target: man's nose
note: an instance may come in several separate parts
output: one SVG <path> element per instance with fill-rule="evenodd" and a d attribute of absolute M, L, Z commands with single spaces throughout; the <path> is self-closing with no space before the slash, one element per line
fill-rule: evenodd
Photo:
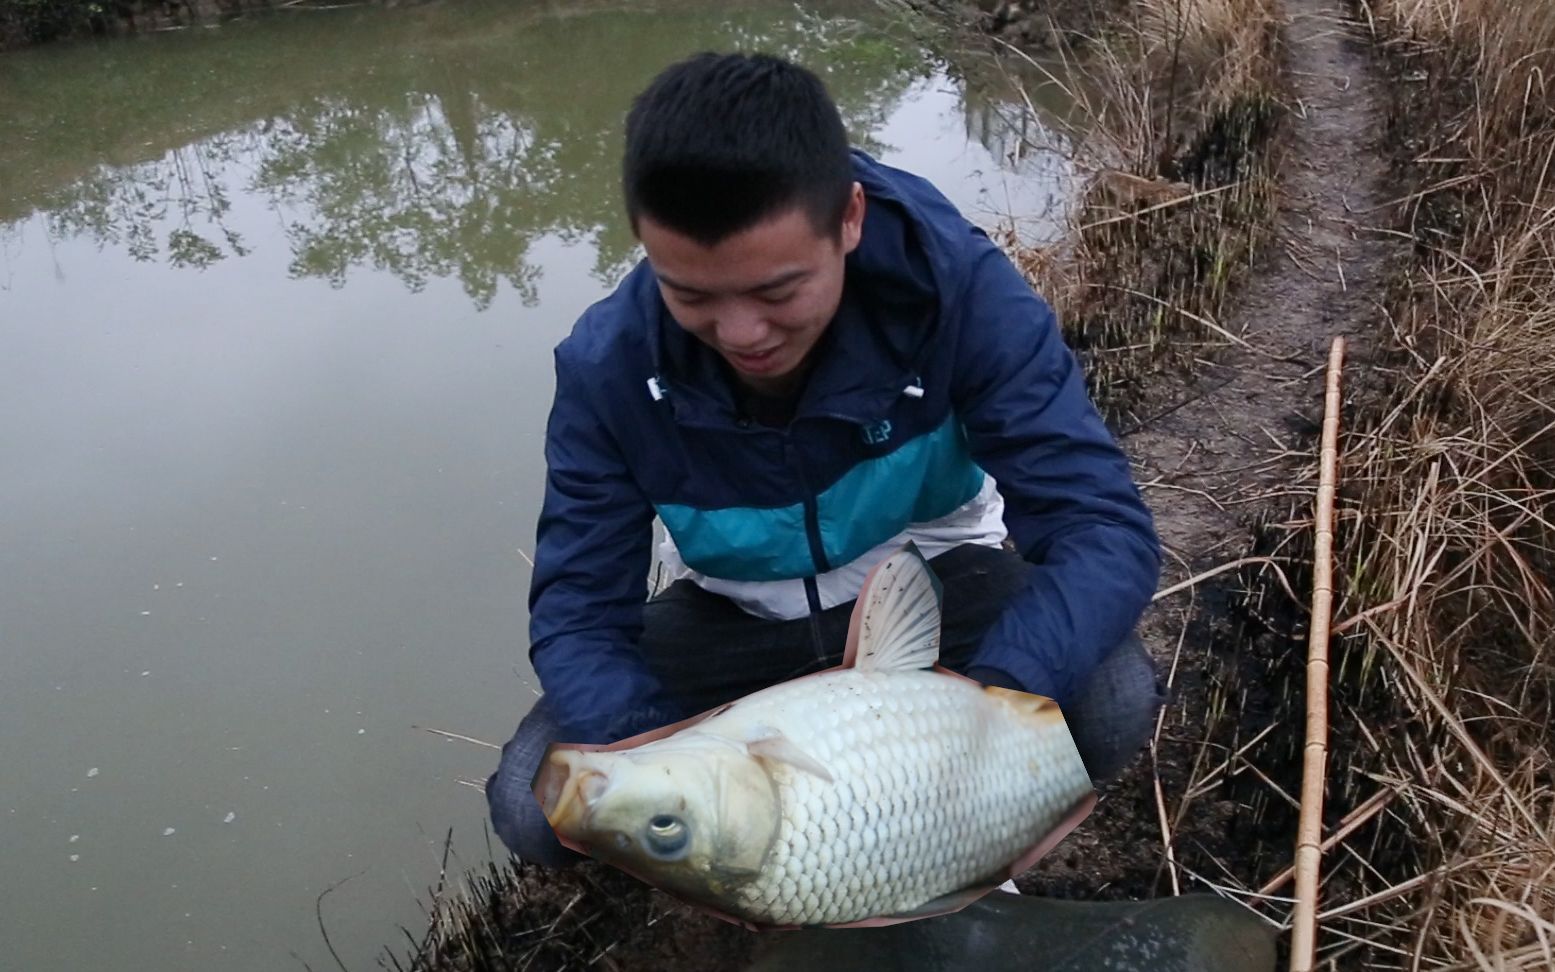
<path fill-rule="evenodd" d="M 725 308 L 718 318 L 717 331 L 719 341 L 725 348 L 736 351 L 750 351 L 763 349 L 771 329 L 758 309 L 745 305 L 732 305 Z"/>

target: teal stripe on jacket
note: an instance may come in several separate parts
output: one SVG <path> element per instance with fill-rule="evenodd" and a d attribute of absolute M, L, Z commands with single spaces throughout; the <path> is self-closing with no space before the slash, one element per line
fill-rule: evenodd
<path fill-rule="evenodd" d="M 778 580 L 813 574 L 811 554 L 806 536 L 803 504 L 776 508 L 731 508 L 703 510 L 684 505 L 666 504 L 657 506 L 657 510 L 687 566 L 709 576 L 742 581 Z"/>
<path fill-rule="evenodd" d="M 961 424 L 952 416 L 933 431 L 912 440 L 889 454 L 857 465 L 819 495 L 818 512 L 823 547 L 832 567 L 843 566 L 904 530 L 909 524 L 930 521 L 947 515 L 974 498 L 983 486 L 984 472 L 972 460 Z"/>
<path fill-rule="evenodd" d="M 908 525 L 941 518 L 973 499 L 982 487 L 984 473 L 971 459 L 963 430 L 953 415 L 937 428 L 906 443 L 889 454 L 861 462 L 816 498 L 822 545 L 831 567 L 843 566 L 904 530 Z M 680 504 L 662 504 L 656 507 L 686 565 L 706 575 L 734 581 L 770 581 L 810 576 L 816 573 L 807 538 L 802 503 L 776 508 L 735 507 L 706 510 Z"/>

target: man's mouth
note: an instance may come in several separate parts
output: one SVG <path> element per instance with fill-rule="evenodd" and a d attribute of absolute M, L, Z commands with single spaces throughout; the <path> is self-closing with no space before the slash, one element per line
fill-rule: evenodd
<path fill-rule="evenodd" d="M 776 365 L 778 358 L 778 348 L 771 348 L 758 352 L 726 352 L 727 357 L 739 370 L 749 373 L 762 373 L 770 370 Z"/>

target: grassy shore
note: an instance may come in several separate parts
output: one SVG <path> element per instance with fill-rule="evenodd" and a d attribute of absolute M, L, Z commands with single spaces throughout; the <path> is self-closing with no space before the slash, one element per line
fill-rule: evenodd
<path fill-rule="evenodd" d="M 1382 145 L 1390 154 L 1395 206 L 1351 214 L 1361 235 L 1404 241 L 1374 317 L 1363 322 L 1372 367 L 1352 372 L 1343 446 L 1331 740 L 1325 834 L 1331 836 L 1318 957 L 1331 969 L 1555 969 L 1555 276 L 1555 7 L 1481 0 L 1362 0 L 1352 14 L 1373 41 L 1388 89 Z M 1257 2 L 1143 0 L 1116 36 L 1103 41 L 1093 116 L 1103 120 L 1089 144 L 1098 178 L 1070 247 L 1026 253 L 1029 274 L 1060 305 L 1101 400 L 1126 432 L 1137 400 L 1225 336 L 1215 330 L 1249 256 L 1266 237 L 1280 157 L 1278 11 Z M 1185 860 L 1199 877 L 1284 922 L 1290 887 L 1279 873 L 1291 850 L 1301 747 L 1304 607 L 1285 592 L 1309 590 L 1310 506 L 1305 501 L 1260 525 L 1254 555 L 1275 555 L 1287 570 L 1248 569 L 1227 642 L 1238 663 L 1205 662 L 1212 690 L 1198 715 L 1207 749 L 1230 752 L 1256 780 L 1243 807 L 1248 846 L 1229 858 L 1200 849 Z M 1279 701 L 1249 722 L 1246 677 L 1250 658 Z M 1106 215 L 1110 181 L 1139 191 L 1121 204 L 1146 218 Z M 1365 132 L 1354 151 L 1374 151 L 1376 133 Z M 1213 773 L 1188 788 L 1207 793 Z"/>
<path fill-rule="evenodd" d="M 1338 969 L 1555 969 L 1555 440 L 1555 8 L 1478 0 L 1363 0 L 1352 10 L 1361 36 L 1370 35 L 1386 86 L 1385 127 L 1356 148 L 1388 152 L 1393 190 L 1389 206 L 1351 215 L 1363 233 L 1400 243 L 1365 328 L 1369 362 L 1348 372 L 1338 521 L 1323 890 L 1319 906 L 1320 967 Z M 1301 758 L 1302 680 L 1306 608 L 1284 592 L 1310 590 L 1311 506 L 1304 501 L 1261 526 L 1256 554 L 1277 555 L 1288 568 L 1280 582 L 1262 565 L 1244 572 L 1247 620 L 1233 637 L 1256 656 L 1254 626 L 1280 633 L 1259 663 L 1281 701 L 1236 751 L 1260 782 L 1245 814 L 1261 829 L 1272 866 L 1219 870 L 1221 885 L 1280 922 L 1288 910 L 1289 886 L 1276 870 L 1288 851 Z"/>
<path fill-rule="evenodd" d="M 1323 951 L 1337 967 L 1555 969 L 1555 415 L 1555 7 L 1489 0 L 1379 0 L 1357 11 L 1370 26 L 1391 79 L 1388 136 L 1401 184 L 1396 225 L 1412 244 L 1396 271 L 1378 324 L 1387 343 L 1387 392 L 1358 415 L 1344 441 L 1345 499 L 1337 552 L 1344 582 L 1335 672 L 1364 745 L 1331 761 L 1330 790 L 1373 815 L 1336 853 L 1362 860 L 1354 901 L 1331 901 Z"/>
<path fill-rule="evenodd" d="M 0 52 L 33 44 L 111 34 L 122 34 L 182 27 L 203 23 L 211 23 L 252 10 L 281 5 L 275 0 L 0 0 Z"/>

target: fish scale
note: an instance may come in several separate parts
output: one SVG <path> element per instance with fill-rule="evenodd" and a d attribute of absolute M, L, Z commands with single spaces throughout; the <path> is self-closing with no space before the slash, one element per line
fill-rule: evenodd
<path fill-rule="evenodd" d="M 775 729 L 826 766 L 835 783 L 787 765 L 773 771 L 783 819 L 763 875 L 740 891 L 741 910 L 776 923 L 816 924 L 905 911 L 991 875 L 1049 830 L 1090 786 L 1083 773 L 1062 773 L 1048 752 L 1054 738 L 1033 733 L 1002 703 L 973 684 L 930 672 L 869 672 L 842 670 L 776 688 L 718 717 L 717 732 L 737 736 L 752 727 Z M 882 855 L 835 854 L 838 843 L 850 847 L 883 844 Z"/>

